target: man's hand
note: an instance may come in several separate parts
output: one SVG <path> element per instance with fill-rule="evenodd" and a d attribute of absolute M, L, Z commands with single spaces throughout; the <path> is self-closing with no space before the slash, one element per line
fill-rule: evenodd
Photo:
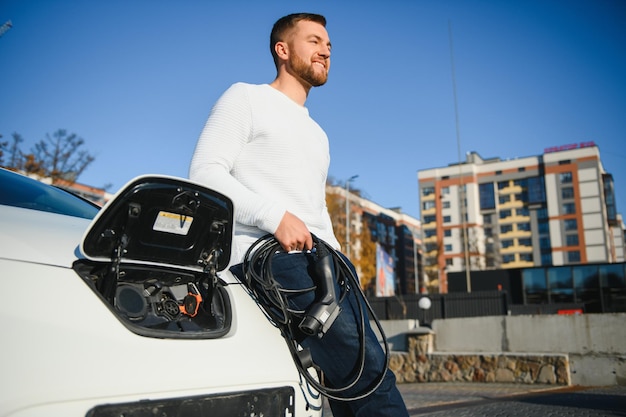
<path fill-rule="evenodd" d="M 309 250 L 313 248 L 313 243 L 311 234 L 304 222 L 290 212 L 286 212 L 274 234 L 276 239 L 285 251 L 302 250 Z"/>

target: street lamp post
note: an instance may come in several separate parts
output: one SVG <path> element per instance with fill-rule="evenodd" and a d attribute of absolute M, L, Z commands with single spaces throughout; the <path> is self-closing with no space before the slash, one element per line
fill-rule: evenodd
<path fill-rule="evenodd" d="M 432 305 L 432 300 L 428 297 L 421 297 L 418 302 L 418 305 L 422 313 L 421 314 L 421 320 L 418 322 L 420 326 L 427 327 L 431 327 L 429 326 L 431 325 L 426 322 L 426 311 L 430 309 Z"/>
<path fill-rule="evenodd" d="M 354 175 L 346 181 L 346 199 L 345 203 L 346 221 L 346 254 L 349 259 L 351 255 L 350 240 L 350 210 L 349 195 L 350 183 L 356 179 L 359 175 Z"/>
<path fill-rule="evenodd" d="M 413 240 L 413 259 L 414 277 L 414 281 L 415 289 L 414 293 L 416 294 L 420 293 L 417 262 L 417 247 L 416 240 L 414 234 L 412 234 Z"/>

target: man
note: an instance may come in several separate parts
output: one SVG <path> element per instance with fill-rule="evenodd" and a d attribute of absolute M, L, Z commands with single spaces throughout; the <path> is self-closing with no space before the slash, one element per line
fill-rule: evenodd
<path fill-rule="evenodd" d="M 274 273 L 302 288 L 309 284 L 297 282 L 311 280 L 306 274 L 308 262 L 304 253 L 313 248 L 312 233 L 336 249 L 340 246 L 334 234 L 325 201 L 325 186 L 330 161 L 328 140 L 324 131 L 309 115 L 305 103 L 311 88 L 323 85 L 327 80 L 330 65 L 331 45 L 324 16 L 302 13 L 285 16 L 276 22 L 271 32 L 270 47 L 278 74 L 271 84 L 255 85 L 237 83 L 230 87 L 216 103 L 199 138 L 190 166 L 190 178 L 230 197 L 234 202 L 236 227 L 231 258 L 234 263 L 241 262 L 252 244 L 267 233 L 273 234 L 284 251 L 272 264 Z M 336 387 L 348 380 L 359 346 L 354 315 L 357 302 L 351 290 L 340 315 L 323 338 L 307 337 L 301 344 L 310 349 L 314 360 L 321 368 L 327 381 Z M 368 324 L 367 359 L 361 382 L 353 390 L 366 387 L 384 371 L 385 377 L 382 383 L 373 393 L 362 399 L 344 402 L 329 400 L 334 416 L 408 416 L 407 411 L 395 384 L 393 373 L 386 368 L 383 352 Z"/>

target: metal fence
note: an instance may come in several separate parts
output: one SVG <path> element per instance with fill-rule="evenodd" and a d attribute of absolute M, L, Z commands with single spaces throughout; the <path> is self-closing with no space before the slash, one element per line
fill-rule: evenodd
<path fill-rule="evenodd" d="M 424 324 L 430 324 L 434 319 L 483 316 L 504 315 L 509 314 L 509 305 L 506 291 L 479 291 L 468 293 L 459 293 L 416 295 L 404 295 L 392 297 L 371 297 L 367 299 L 379 320 L 417 319 Z M 419 300 L 425 297 L 431 300 L 431 306 L 427 309 L 419 308 Z"/>

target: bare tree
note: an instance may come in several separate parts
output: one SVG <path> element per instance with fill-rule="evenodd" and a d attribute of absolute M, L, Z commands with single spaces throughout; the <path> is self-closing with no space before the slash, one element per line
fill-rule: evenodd
<path fill-rule="evenodd" d="M 8 147 L 8 142 L 4 141 L 0 141 L 0 166 L 4 166 L 5 165 L 4 161 L 5 153 Z M 4 135 L 0 134 L 0 138 L 4 137 L 2 136 Z"/>
<path fill-rule="evenodd" d="M 12 133 L 12 139 L 13 139 L 10 145 L 8 141 L 0 142 L 0 165 L 16 170 L 23 170 L 24 160 L 25 159 L 24 155 L 20 149 L 20 143 L 23 142 L 23 138 L 17 133 Z M 5 158 L 8 160 L 5 163 Z"/>
<path fill-rule="evenodd" d="M 46 172 L 46 176 L 50 177 L 54 180 L 61 179 L 73 183 L 87 167 L 96 159 L 86 151 L 81 149 L 84 144 L 84 140 L 73 133 L 69 135 L 65 129 L 59 129 L 51 137 L 48 133 L 45 139 L 35 144 L 34 151 L 35 159 L 42 162 L 43 167 Z"/>
<path fill-rule="evenodd" d="M 74 133 L 69 134 L 65 129 L 59 129 L 51 136 L 46 133 L 46 138 L 36 143 L 29 153 L 25 153 L 19 148 L 24 139 L 17 133 L 12 134 L 13 140 L 11 145 L 7 142 L 0 142 L 0 164 L 10 169 L 19 170 L 38 175 L 51 178 L 53 181 L 62 180 L 73 183 L 95 159 L 92 155 L 82 148 L 85 141 Z"/>

